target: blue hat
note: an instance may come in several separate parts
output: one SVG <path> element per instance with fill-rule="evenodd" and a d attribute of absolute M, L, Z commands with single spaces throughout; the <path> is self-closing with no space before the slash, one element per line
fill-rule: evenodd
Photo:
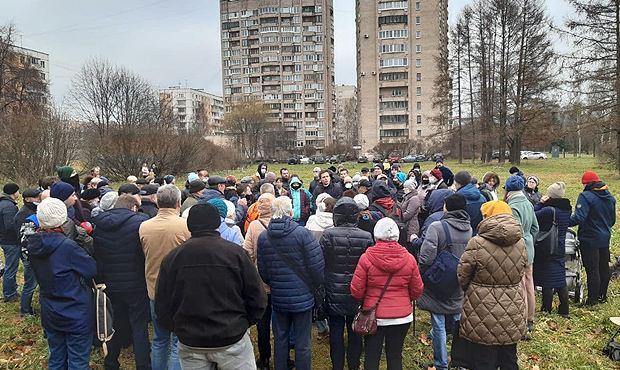
<path fill-rule="evenodd" d="M 66 200 L 73 194 L 75 193 L 74 187 L 65 182 L 60 181 L 55 183 L 51 186 L 50 193 L 50 197 L 58 199 L 64 202 Z"/>
<path fill-rule="evenodd" d="M 166 184 L 171 184 L 175 179 L 176 178 L 172 175 L 165 175 L 167 176 L 163 176 L 165 177 L 163 178 Z"/>
<path fill-rule="evenodd" d="M 222 218 L 226 218 L 228 212 L 228 208 L 226 204 L 223 199 L 216 198 L 208 201 L 207 203 L 212 205 L 216 207 L 217 208 L 219 213 Z"/>
<path fill-rule="evenodd" d="M 199 176 L 194 172 L 192 172 L 188 174 L 187 181 L 190 183 L 195 180 L 199 179 Z"/>
<path fill-rule="evenodd" d="M 505 190 L 508 191 L 520 191 L 524 189 L 525 183 L 525 182 L 522 176 L 516 175 L 512 175 L 510 176 L 509 176 L 505 183 Z"/>

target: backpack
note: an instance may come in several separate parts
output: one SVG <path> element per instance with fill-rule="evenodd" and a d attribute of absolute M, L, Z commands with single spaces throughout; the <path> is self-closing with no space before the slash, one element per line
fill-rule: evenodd
<path fill-rule="evenodd" d="M 438 254 L 430 267 L 425 272 L 422 276 L 425 289 L 428 289 L 436 297 L 441 300 L 445 300 L 451 297 L 454 292 L 459 288 L 459 284 L 457 274 L 457 269 L 460 259 L 451 252 L 452 246 L 452 241 L 446 221 L 440 221 L 446 236 L 446 248 Z"/>
<path fill-rule="evenodd" d="M 395 204 L 391 211 L 389 211 L 383 207 L 375 203 L 370 206 L 375 208 L 385 217 L 389 217 L 395 222 L 398 227 L 399 231 L 399 244 L 406 248 L 408 244 L 408 231 L 407 224 L 402 221 L 402 211 L 399 206 Z"/>

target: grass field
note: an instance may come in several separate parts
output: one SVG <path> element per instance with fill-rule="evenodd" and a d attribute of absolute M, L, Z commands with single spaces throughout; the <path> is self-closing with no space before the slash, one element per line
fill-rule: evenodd
<path fill-rule="evenodd" d="M 523 369 L 620 369 L 620 362 L 613 362 L 602 355 L 601 350 L 615 328 L 607 319 L 611 316 L 620 316 L 620 282 L 615 280 L 611 282 L 608 302 L 592 309 L 581 309 L 571 306 L 570 319 L 564 319 L 556 315 L 537 314 L 537 325 L 530 341 L 520 343 L 518 347 L 519 365 Z M 42 369 L 46 367 L 47 348 L 37 319 L 20 319 L 18 303 L 0 304 L 0 369 Z M 548 185 L 555 181 L 564 181 L 567 185 L 567 197 L 574 203 L 582 187 L 580 183 L 581 174 L 586 170 L 596 170 L 604 181 L 608 183 L 611 191 L 617 199 L 620 195 L 620 178 L 611 168 L 601 168 L 593 157 L 580 158 L 568 157 L 563 159 L 527 162 L 518 167 L 527 175 L 536 175 L 542 180 L 541 189 L 543 193 Z M 419 369 L 423 365 L 432 362 L 432 351 L 428 334 L 430 328 L 429 313 L 417 310 L 416 333 L 411 330 L 406 341 L 403 355 L 406 369 Z M 506 178 L 510 164 L 503 165 L 459 164 L 448 160 L 445 164 L 454 171 L 466 169 L 480 180 L 486 171 L 496 171 L 503 182 Z M 316 335 L 313 344 L 313 369 L 331 369 L 327 340 L 320 340 Z M 313 165 L 302 165 L 292 166 L 272 164 L 269 169 L 277 173 L 280 167 L 287 167 L 293 173 L 299 174 L 307 186 L 312 176 Z M 620 255 L 619 226 L 615 226 L 612 241 L 612 255 Z M 243 176 L 253 174 L 256 170 L 255 165 L 244 169 L 219 174 L 224 175 L 233 174 L 239 179 Z M 97 350 L 91 360 L 93 369 L 103 369 L 101 356 Z M 371 164 L 346 163 L 350 175 Z M 123 356 L 124 369 L 134 369 L 131 353 L 127 352 Z M 429 169 L 435 164 L 430 162 L 422 162 L 422 170 Z M 412 164 L 404 164 L 404 170 L 410 169 Z"/>

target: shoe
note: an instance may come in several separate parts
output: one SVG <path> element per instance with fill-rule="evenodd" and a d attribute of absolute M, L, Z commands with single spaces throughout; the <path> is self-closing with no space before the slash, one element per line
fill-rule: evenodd
<path fill-rule="evenodd" d="M 19 301 L 20 297 L 20 295 L 18 294 L 16 294 L 14 295 L 7 299 L 7 298 L 4 299 L 4 303 L 7 303 Z"/>
<path fill-rule="evenodd" d="M 597 299 L 597 303 L 602 304 L 607 303 L 607 297 L 600 297 Z"/>

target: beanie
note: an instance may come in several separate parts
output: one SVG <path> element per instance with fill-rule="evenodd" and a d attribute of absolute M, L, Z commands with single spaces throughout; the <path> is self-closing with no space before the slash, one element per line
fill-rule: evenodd
<path fill-rule="evenodd" d="M 447 210 L 447 211 L 464 210 L 466 206 L 466 200 L 465 198 L 462 194 L 458 193 L 454 193 L 446 198 L 445 201 L 445 206 Z"/>
<path fill-rule="evenodd" d="M 110 209 L 113 208 L 119 196 L 117 192 L 112 191 L 110 191 L 106 193 L 101 197 L 99 207 L 105 211 Z"/>
<path fill-rule="evenodd" d="M 68 180 L 73 175 L 74 171 L 74 169 L 72 167 L 68 166 L 64 166 L 57 168 L 57 174 L 60 179 L 64 181 L 64 180 Z"/>
<path fill-rule="evenodd" d="M 535 176 L 529 176 L 527 179 L 527 181 L 533 180 L 536 184 L 537 187 L 540 183 L 539 179 Z"/>
<path fill-rule="evenodd" d="M 497 200 L 498 201 L 491 201 L 484 203 L 481 207 L 481 211 L 483 218 L 487 218 L 495 215 L 502 214 L 507 214 L 512 215 L 512 210 L 506 202 Z"/>
<path fill-rule="evenodd" d="M 399 241 L 399 229 L 395 221 L 388 217 L 385 217 L 378 220 L 374 228 L 374 236 L 376 240 L 391 241 Z"/>
<path fill-rule="evenodd" d="M 189 185 L 189 193 L 191 194 L 196 193 L 204 189 L 205 189 L 205 183 L 201 180 L 198 179 L 191 181 Z"/>
<path fill-rule="evenodd" d="M 74 188 L 69 184 L 64 182 L 56 182 L 51 186 L 50 193 L 50 197 L 58 199 L 64 202 L 66 200 L 75 192 Z"/>
<path fill-rule="evenodd" d="M 435 168 L 436 169 L 434 169 L 430 171 L 430 175 L 431 175 L 437 179 L 437 180 L 441 180 L 442 178 L 442 174 L 440 170 Z"/>
<path fill-rule="evenodd" d="M 466 171 L 458 171 L 454 176 L 454 182 L 458 183 L 459 185 L 464 186 L 471 183 L 472 176 Z"/>
<path fill-rule="evenodd" d="M 518 174 L 521 172 L 518 167 L 514 166 L 512 166 L 509 170 L 509 172 L 511 175 Z"/>
<path fill-rule="evenodd" d="M 54 198 L 46 198 L 38 205 L 36 214 L 41 229 L 50 229 L 59 227 L 63 225 L 67 218 L 67 207 L 61 200 Z"/>
<path fill-rule="evenodd" d="M 190 183 L 195 180 L 198 180 L 199 178 L 199 176 L 194 172 L 190 172 L 187 177 L 187 181 Z"/>
<path fill-rule="evenodd" d="M 357 205 L 360 210 L 364 210 L 368 209 L 369 205 L 369 200 L 366 194 L 357 194 L 353 199 Z"/>
<path fill-rule="evenodd" d="M 208 202 L 209 203 L 202 203 L 192 206 L 189 210 L 189 214 L 187 220 L 187 225 L 189 230 L 193 235 L 205 231 L 212 231 L 217 229 L 220 225 L 220 213 L 216 207 Z M 224 203 L 220 200 L 223 205 Z"/>
<path fill-rule="evenodd" d="M 13 183 L 7 183 L 3 188 L 3 192 L 8 195 L 11 195 L 16 193 L 19 191 L 19 187 L 17 184 Z"/>
<path fill-rule="evenodd" d="M 171 184 L 175 179 L 176 178 L 172 175 L 167 175 L 163 177 L 165 184 Z"/>
<path fill-rule="evenodd" d="M 597 173 L 593 171 L 585 171 L 583 175 L 581 180 L 582 184 L 586 185 L 591 183 L 593 182 L 597 182 L 601 181 Z"/>
<path fill-rule="evenodd" d="M 524 189 L 524 178 L 518 175 L 510 175 L 506 181 L 505 186 L 505 190 L 508 191 L 519 191 Z"/>
<path fill-rule="evenodd" d="M 566 184 L 563 182 L 556 182 L 552 184 L 547 188 L 547 193 L 550 199 L 551 198 L 564 198 L 565 196 Z"/>
<path fill-rule="evenodd" d="M 415 178 L 411 178 L 407 180 L 406 180 L 403 185 L 403 188 L 407 188 L 412 189 L 412 190 L 417 188 L 417 184 Z"/>
<path fill-rule="evenodd" d="M 86 189 L 81 193 L 80 198 L 87 201 L 92 200 L 101 196 L 100 191 L 96 189 Z"/>
<path fill-rule="evenodd" d="M 216 198 L 214 199 L 210 199 L 207 203 L 211 204 L 213 206 L 217 209 L 221 218 L 226 218 L 227 212 L 228 214 L 228 209 L 223 199 Z"/>

